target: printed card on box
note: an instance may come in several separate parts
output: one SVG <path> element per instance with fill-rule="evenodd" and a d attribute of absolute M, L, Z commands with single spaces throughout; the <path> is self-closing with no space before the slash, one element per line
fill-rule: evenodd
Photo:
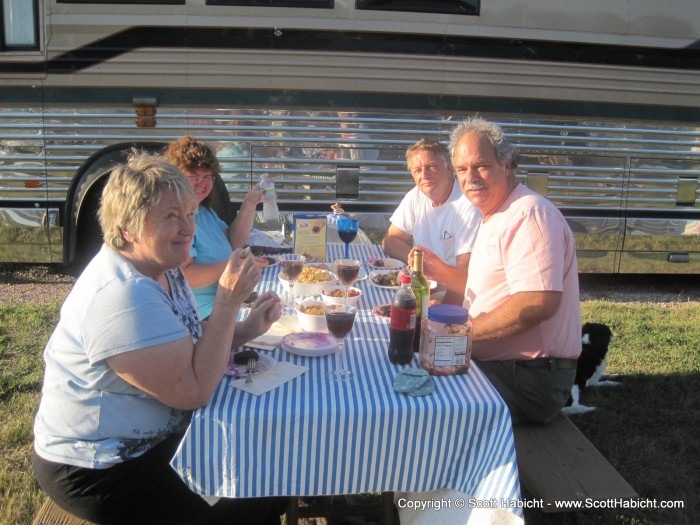
<path fill-rule="evenodd" d="M 294 253 L 306 256 L 306 263 L 314 263 L 325 262 L 326 258 L 326 242 L 327 220 L 325 215 L 294 215 Z"/>

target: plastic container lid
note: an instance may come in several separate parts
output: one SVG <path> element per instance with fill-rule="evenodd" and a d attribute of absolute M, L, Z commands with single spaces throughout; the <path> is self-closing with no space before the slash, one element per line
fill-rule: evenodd
<path fill-rule="evenodd" d="M 442 304 L 440 305 L 435 305 L 430 307 L 428 311 L 428 316 L 429 320 L 445 324 L 463 324 L 467 322 L 468 316 L 468 312 L 465 308 L 455 305 Z"/>

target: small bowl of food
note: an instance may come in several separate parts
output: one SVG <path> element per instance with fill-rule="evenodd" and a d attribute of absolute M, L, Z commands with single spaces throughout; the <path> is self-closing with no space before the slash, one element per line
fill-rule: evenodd
<path fill-rule="evenodd" d="M 327 286 L 321 289 L 321 297 L 323 301 L 328 304 L 345 304 L 345 286 L 341 285 L 330 285 L 332 286 Z M 347 304 L 354 306 L 356 306 L 359 301 L 362 294 L 360 289 L 353 287 L 348 287 L 348 293 Z"/>
<path fill-rule="evenodd" d="M 316 300 L 305 300 L 296 306 L 296 312 L 299 325 L 302 330 L 306 332 L 328 332 L 323 308 L 326 303 Z"/>

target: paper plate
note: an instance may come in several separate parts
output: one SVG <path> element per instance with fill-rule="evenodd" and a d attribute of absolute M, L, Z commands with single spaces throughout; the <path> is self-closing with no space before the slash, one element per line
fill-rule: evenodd
<path fill-rule="evenodd" d="M 259 353 L 259 357 L 256 363 L 256 368 L 252 375 L 257 375 L 270 370 L 275 367 L 277 363 L 276 359 L 268 355 L 262 354 Z M 247 373 L 247 364 L 238 364 L 234 363 L 232 357 L 227 366 L 225 374 L 238 378 L 246 377 Z"/>
<path fill-rule="evenodd" d="M 394 286 L 382 285 L 375 282 L 375 278 L 378 276 L 384 275 L 392 273 L 398 273 L 398 270 L 375 270 L 370 272 L 369 277 L 369 282 L 374 286 L 380 288 L 392 290 L 397 290 L 399 287 L 399 285 Z"/>
<path fill-rule="evenodd" d="M 303 332 L 301 333 L 289 334 L 283 337 L 281 344 L 282 348 L 290 353 L 302 356 L 323 356 L 333 353 L 337 347 L 337 341 L 330 334 L 321 332 Z"/>
<path fill-rule="evenodd" d="M 375 270 L 399 270 L 407 266 L 401 261 L 396 259 L 390 258 L 372 258 L 367 260 L 367 265 L 370 269 Z"/>

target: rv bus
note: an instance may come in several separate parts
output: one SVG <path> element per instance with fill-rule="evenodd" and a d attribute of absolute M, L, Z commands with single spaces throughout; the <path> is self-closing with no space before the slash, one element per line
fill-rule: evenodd
<path fill-rule="evenodd" d="M 364 229 L 375 243 L 385 232 L 389 215 L 413 183 L 405 167 L 404 149 L 423 136 L 446 141 L 456 122 L 475 113 L 500 123 L 519 151 L 519 180 L 557 204 L 576 234 L 580 272 L 615 273 L 700 273 L 700 217 L 698 181 L 700 170 L 700 14 L 696 0 L 608 0 L 602 3 L 562 0 L 0 0 L 0 262 L 72 263 L 91 254 L 100 238 L 95 216 L 101 190 L 111 170 L 134 146 L 158 152 L 171 139 L 188 134 L 213 144 L 222 163 L 225 190 L 236 204 L 265 171 L 276 180 L 281 211 L 329 213 L 335 201 L 361 218 Z"/>

